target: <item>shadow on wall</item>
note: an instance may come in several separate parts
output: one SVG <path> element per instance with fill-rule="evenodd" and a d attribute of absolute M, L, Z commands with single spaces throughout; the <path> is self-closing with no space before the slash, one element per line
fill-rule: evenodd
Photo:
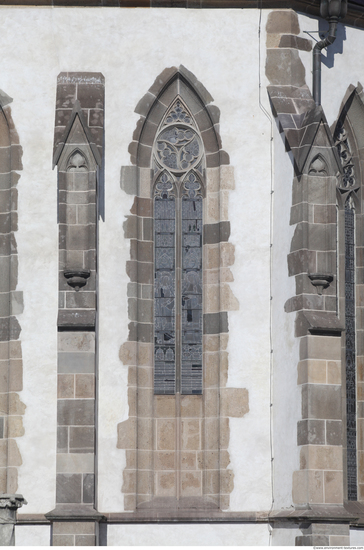
<path fill-rule="evenodd" d="M 321 58 L 323 63 L 326 67 L 331 68 L 334 66 L 334 58 L 335 54 L 342 54 L 344 48 L 343 43 L 346 39 L 346 30 L 345 26 L 341 23 L 339 23 L 337 29 L 337 37 L 334 43 L 327 49 L 325 49 L 326 55 L 323 54 Z M 324 38 L 329 29 L 329 25 L 328 21 L 320 19 L 319 24 L 319 33 L 320 39 Z"/>

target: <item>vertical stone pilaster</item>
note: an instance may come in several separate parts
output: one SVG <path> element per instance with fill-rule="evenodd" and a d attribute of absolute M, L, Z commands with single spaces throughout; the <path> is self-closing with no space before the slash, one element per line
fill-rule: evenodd
<path fill-rule="evenodd" d="M 96 447 L 96 396 L 97 310 L 97 228 L 99 212 L 99 177 L 103 167 L 103 134 L 104 78 L 98 73 L 61 73 L 58 78 L 57 93 L 54 161 L 58 170 L 59 270 L 58 358 L 57 411 L 57 456 L 56 509 L 47 515 L 53 523 L 53 545 L 95 545 L 97 537 L 95 518 L 97 522 L 95 481 Z"/>
<path fill-rule="evenodd" d="M 15 528 L 17 509 L 21 507 L 22 505 L 27 503 L 22 496 L 23 495 L 13 494 L 12 495 L 4 493 L 0 495 L 0 546 L 15 546 Z"/>

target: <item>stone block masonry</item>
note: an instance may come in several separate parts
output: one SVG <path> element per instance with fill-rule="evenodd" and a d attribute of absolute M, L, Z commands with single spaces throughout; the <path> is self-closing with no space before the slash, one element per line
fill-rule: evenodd
<path fill-rule="evenodd" d="M 103 134 L 104 78 L 98 73 L 60 73 L 57 83 L 56 120 L 54 147 L 54 159 L 58 172 L 59 270 L 58 361 L 57 378 L 57 447 L 56 508 L 48 516 L 53 523 L 53 546 L 83 545 L 92 546 L 97 544 L 97 531 L 94 519 L 95 511 L 95 456 L 96 366 L 97 263 L 97 227 L 99 212 L 99 182 L 97 178 L 103 166 Z M 87 516 L 88 522 L 76 521 Z"/>

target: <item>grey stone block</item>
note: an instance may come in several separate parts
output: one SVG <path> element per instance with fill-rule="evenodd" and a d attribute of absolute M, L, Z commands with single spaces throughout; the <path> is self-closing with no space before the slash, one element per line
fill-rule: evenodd
<path fill-rule="evenodd" d="M 12 184 L 11 174 L 9 172 L 7 173 L 0 173 L 0 190 L 7 190 L 11 188 Z M 5 168 L 0 166 L 0 170 L 2 170 Z"/>
<path fill-rule="evenodd" d="M 325 420 L 303 420 L 298 422 L 297 429 L 297 445 L 325 445 Z"/>
<path fill-rule="evenodd" d="M 152 241 L 145 242 L 143 241 L 139 241 L 132 239 L 130 243 L 130 256 L 132 260 L 138 260 L 144 262 L 153 262 L 153 253 L 154 249 Z"/>
<path fill-rule="evenodd" d="M 4 342 L 5 341 L 14 340 L 18 340 L 21 330 L 21 328 L 18 321 L 16 317 L 9 317 L 7 318 L 0 318 L 0 341 Z"/>
<path fill-rule="evenodd" d="M 219 223 L 213 224 L 204 224 L 204 244 L 215 244 L 221 242 L 228 242 L 230 235 L 230 222 L 224 221 Z"/>
<path fill-rule="evenodd" d="M 326 421 L 326 443 L 329 445 L 342 445 L 343 443 L 342 425 L 342 421 L 333 421 L 329 420 L 331 421 Z"/>
<path fill-rule="evenodd" d="M 91 504 L 94 503 L 94 497 L 95 489 L 94 485 L 95 485 L 94 481 L 95 477 L 94 474 L 83 474 L 83 503 L 87 504 Z"/>
<path fill-rule="evenodd" d="M 58 352 L 58 373 L 95 373 L 95 354 L 91 352 Z"/>
<path fill-rule="evenodd" d="M 132 239 L 137 239 L 138 237 L 138 220 L 137 216 L 132 215 L 134 216 L 127 216 L 126 219 L 123 224 L 124 236 L 125 238 Z"/>
<path fill-rule="evenodd" d="M 95 431 L 93 427 L 77 426 L 71 426 L 69 429 L 69 444 L 70 452 L 75 453 L 79 452 L 84 453 L 94 452 L 95 440 Z"/>
<path fill-rule="evenodd" d="M 266 28 L 266 33 L 272 33 L 276 34 L 288 33 L 297 35 L 300 33 L 300 29 L 297 15 L 294 11 L 290 10 L 278 10 L 270 13 L 268 17 Z"/>
<path fill-rule="evenodd" d="M 147 285 L 143 284 L 145 285 L 141 285 L 141 297 L 144 299 L 148 299 L 152 300 L 153 299 L 154 287 L 153 285 Z"/>
<path fill-rule="evenodd" d="M 132 283 L 128 283 L 127 286 L 127 297 L 130 298 L 137 298 L 138 296 L 138 283 L 134 282 Z"/>
<path fill-rule="evenodd" d="M 295 48 L 304 51 L 308 51 L 308 52 L 312 50 L 312 43 L 310 40 L 292 35 L 293 34 L 286 34 L 281 36 L 281 39 L 279 45 L 280 48 Z"/>
<path fill-rule="evenodd" d="M 149 168 L 151 163 L 152 146 L 146 145 L 142 144 L 144 143 L 140 143 L 138 149 L 138 166 L 140 167 Z"/>
<path fill-rule="evenodd" d="M 147 92 L 139 101 L 135 109 L 135 112 L 146 117 L 149 112 L 149 111 L 156 99 L 155 95 L 149 92 Z"/>
<path fill-rule="evenodd" d="M 218 312 L 220 313 L 204 314 L 203 317 L 203 334 L 216 334 L 228 332 L 228 316 L 227 312 Z"/>
<path fill-rule="evenodd" d="M 149 343 L 153 341 L 153 324 L 142 323 L 138 323 L 138 330 L 137 332 L 138 336 L 137 338 L 139 342 L 148 343 Z"/>
<path fill-rule="evenodd" d="M 305 69 L 297 50 L 293 49 L 267 49 L 266 68 L 266 75 L 272 85 L 286 85 L 303 86 L 305 83 Z"/>
<path fill-rule="evenodd" d="M 64 426 L 68 425 L 75 426 L 83 426 L 87 425 L 90 426 L 94 425 L 95 419 L 95 408 L 94 399 L 69 399 L 67 400 L 59 399 L 57 403 L 57 422 L 59 426 Z"/>
<path fill-rule="evenodd" d="M 215 152 L 211 153 L 207 153 L 206 156 L 206 167 L 209 168 L 215 168 L 219 166 L 221 165 L 219 164 L 229 164 L 229 162 L 223 163 L 225 162 L 221 162 L 220 153 L 218 152 Z"/>
<path fill-rule="evenodd" d="M 75 291 L 65 292 L 66 298 L 66 308 L 96 308 L 96 296 L 94 292 L 89 292 L 81 290 L 77 292 Z"/>
<path fill-rule="evenodd" d="M 302 386 L 302 415 L 303 419 L 341 419 L 341 386 L 313 384 L 307 384 Z"/>
<path fill-rule="evenodd" d="M 143 221 L 143 240 L 148 241 L 152 241 L 153 239 L 153 219 L 151 218 L 144 218 Z"/>
<path fill-rule="evenodd" d="M 76 309 L 74 310 L 60 310 L 58 316 L 58 327 L 64 327 L 73 330 L 74 328 L 87 329 L 94 330 L 95 326 L 95 310 L 82 310 Z"/>
<path fill-rule="evenodd" d="M 74 546 L 75 540 L 75 539 L 74 535 L 56 535 L 54 534 L 52 538 L 52 546 L 65 546 L 63 547 L 70 546 Z"/>
<path fill-rule="evenodd" d="M 3 439 L 4 437 L 4 417 L 0 417 L 0 439 Z"/>
<path fill-rule="evenodd" d="M 288 266 L 289 276 L 296 275 L 302 273 L 316 273 L 316 252 L 309 250 L 299 250 L 289 254 L 287 258 L 288 260 Z"/>
<path fill-rule="evenodd" d="M 0 257 L 0 292 L 6 292 L 10 290 L 10 257 L 8 256 L 2 256 L 4 257 Z"/>
<path fill-rule="evenodd" d="M 81 503 L 82 479 L 82 474 L 68 474 L 56 474 L 56 503 Z"/>
<path fill-rule="evenodd" d="M 75 546 L 95 546 L 96 542 L 95 536 L 93 535 L 75 535 Z"/>
<path fill-rule="evenodd" d="M 206 154 L 218 152 L 220 150 L 221 146 L 221 142 L 220 137 L 216 133 L 213 128 L 210 128 L 201 133 L 201 134 Z"/>
<path fill-rule="evenodd" d="M 58 426 L 57 429 L 57 453 L 67 453 L 68 451 L 68 427 L 62 426 Z"/>

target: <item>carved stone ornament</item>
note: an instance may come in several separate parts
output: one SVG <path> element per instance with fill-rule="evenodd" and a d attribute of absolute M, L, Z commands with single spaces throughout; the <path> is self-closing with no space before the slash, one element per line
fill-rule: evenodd
<path fill-rule="evenodd" d="M 87 282 L 87 280 L 90 276 L 90 271 L 88 270 L 65 270 L 64 275 L 67 280 L 67 284 L 73 288 L 77 291 L 81 288 L 85 286 Z"/>
<path fill-rule="evenodd" d="M 328 174 L 327 164 L 323 157 L 321 155 L 317 155 L 313 160 L 310 166 L 309 171 L 309 175 L 322 176 L 327 176 Z"/>
<path fill-rule="evenodd" d="M 341 181 L 339 185 L 339 189 L 343 191 L 353 190 L 357 190 L 354 167 L 353 158 L 351 153 L 347 135 L 345 130 L 342 126 L 336 134 L 335 144 L 337 148 L 341 162 L 343 170 L 343 175 Z"/>
<path fill-rule="evenodd" d="M 307 275 L 310 279 L 313 286 L 317 289 L 317 293 L 322 296 L 323 289 L 327 289 L 333 280 L 333 276 L 329 274 L 315 273 Z"/>

